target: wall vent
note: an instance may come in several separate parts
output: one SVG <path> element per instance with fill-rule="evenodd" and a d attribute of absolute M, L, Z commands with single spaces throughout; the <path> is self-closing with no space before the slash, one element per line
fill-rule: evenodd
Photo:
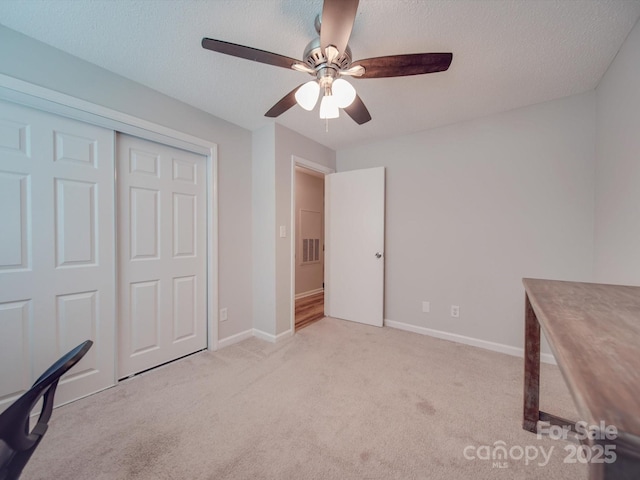
<path fill-rule="evenodd" d="M 302 240 L 302 263 L 307 263 L 318 262 L 320 259 L 320 239 L 316 238 L 306 238 Z"/>

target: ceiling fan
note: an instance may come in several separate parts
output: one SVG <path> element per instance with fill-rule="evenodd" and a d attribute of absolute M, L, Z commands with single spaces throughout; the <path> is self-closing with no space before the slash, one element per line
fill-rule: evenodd
<path fill-rule="evenodd" d="M 352 62 L 352 55 L 348 43 L 356 16 L 359 0 L 324 0 L 321 18 L 317 16 L 315 20 L 315 27 L 320 37 L 311 41 L 305 49 L 302 61 L 281 55 L 245 46 L 203 37 L 202 47 L 217 52 L 254 61 L 307 73 L 315 77 L 315 79 L 298 86 L 276 103 L 264 116 L 271 117 L 278 117 L 297 103 L 303 108 L 310 111 L 314 108 L 321 91 L 320 118 L 324 119 L 337 118 L 341 107 L 357 124 L 363 124 L 371 120 L 371 115 L 351 84 L 340 77 L 347 76 L 358 78 L 378 78 L 417 75 L 445 71 L 449 68 L 452 60 L 452 53 L 428 53 L 406 54 L 377 57 Z"/>

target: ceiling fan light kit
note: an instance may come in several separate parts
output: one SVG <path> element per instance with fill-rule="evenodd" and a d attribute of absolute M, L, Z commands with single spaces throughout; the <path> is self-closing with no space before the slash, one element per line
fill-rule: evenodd
<path fill-rule="evenodd" d="M 333 119 L 339 117 L 339 110 L 338 105 L 334 96 L 330 95 L 324 95 L 321 102 L 320 109 L 320 119 Z"/>
<path fill-rule="evenodd" d="M 305 110 L 310 111 L 314 108 L 317 102 L 320 90 L 320 87 L 317 81 L 313 80 L 304 84 L 296 90 L 295 95 L 296 102 Z"/>
<path fill-rule="evenodd" d="M 333 83 L 331 88 L 333 94 L 336 98 L 337 104 L 339 108 L 345 108 L 351 105 L 355 99 L 356 95 L 356 91 L 354 87 L 348 82 L 341 78 L 337 78 Z"/>
<path fill-rule="evenodd" d="M 380 78 L 416 75 L 446 71 L 450 66 L 452 59 L 452 53 L 425 53 L 396 55 L 373 58 L 352 62 L 352 54 L 348 43 L 356 16 L 359 0 L 324 0 L 322 17 L 316 16 L 315 27 L 320 37 L 313 40 L 306 46 L 302 61 L 254 48 L 203 37 L 202 44 L 203 48 L 237 57 L 294 70 L 312 75 L 315 79 L 300 85 L 286 95 L 264 115 L 268 117 L 276 117 L 287 111 L 296 103 L 309 112 L 313 110 L 322 91 L 319 113 L 321 119 L 338 118 L 341 107 L 357 124 L 363 124 L 371 120 L 371 115 L 351 84 L 340 76 L 350 76 L 354 78 Z"/>

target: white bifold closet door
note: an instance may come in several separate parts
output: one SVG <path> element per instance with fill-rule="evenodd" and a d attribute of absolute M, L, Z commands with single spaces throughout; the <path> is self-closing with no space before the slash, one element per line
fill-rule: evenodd
<path fill-rule="evenodd" d="M 119 379 L 206 348 L 207 343 L 207 273 L 207 213 L 206 158 L 200 155 L 119 133 L 117 139 L 118 177 L 118 270 L 119 300 Z"/>
<path fill-rule="evenodd" d="M 22 393 L 59 357 L 86 339 L 94 340 L 94 344 L 87 354 L 61 381 L 56 394 L 56 404 L 62 404 L 115 384 L 115 352 L 114 163 L 114 137 L 112 131 L 5 102 L 0 102 L 0 411 L 5 409 Z"/>

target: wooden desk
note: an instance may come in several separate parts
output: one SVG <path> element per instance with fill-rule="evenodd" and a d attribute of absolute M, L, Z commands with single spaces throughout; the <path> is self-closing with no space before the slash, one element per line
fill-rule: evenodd
<path fill-rule="evenodd" d="M 610 285 L 531 279 L 523 279 L 525 290 L 525 356 L 523 429 L 537 433 L 538 420 L 546 421 L 554 425 L 575 426 L 575 422 L 571 422 L 539 410 L 540 336 L 541 327 L 554 354 L 562 374 L 576 405 L 580 421 L 585 422 L 599 432 L 602 426 L 615 426 L 618 431 L 616 439 L 587 439 L 582 442 L 592 449 L 597 445 L 615 445 L 616 459 L 614 463 L 590 463 L 589 479 L 640 479 L 640 287 Z M 600 432 L 597 436 L 604 437 L 604 432 Z"/>

